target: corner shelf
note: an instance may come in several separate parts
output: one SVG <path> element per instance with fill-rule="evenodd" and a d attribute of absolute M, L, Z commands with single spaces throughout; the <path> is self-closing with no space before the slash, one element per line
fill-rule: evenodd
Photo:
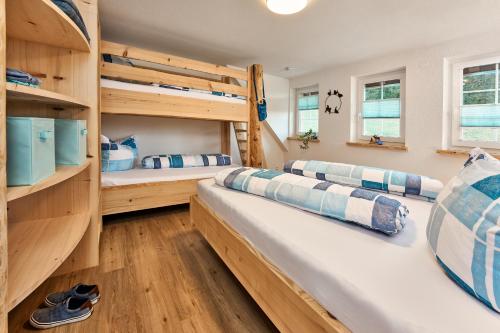
<path fill-rule="evenodd" d="M 27 86 L 15 84 L 16 83 L 6 83 L 7 97 L 8 100 L 15 100 L 30 101 L 48 104 L 63 106 L 69 106 L 86 108 L 90 107 L 87 104 L 73 97 L 66 95 L 46 90 L 39 88 L 35 88 Z"/>
<path fill-rule="evenodd" d="M 7 25 L 7 36 L 11 38 L 19 39 L 59 47 L 77 50 L 86 52 L 90 52 L 90 46 L 85 37 L 76 24 L 58 7 L 50 0 L 6 0 Z"/>
<path fill-rule="evenodd" d="M 68 258 L 82 238 L 86 231 L 90 221 L 90 212 L 52 218 L 9 223 L 8 232 L 8 271 L 9 279 L 6 304 L 9 311 L 18 304 L 32 292 L 54 272 Z"/>
<path fill-rule="evenodd" d="M 7 188 L 7 201 L 9 202 L 45 189 L 55 185 L 73 177 L 84 171 L 89 166 L 91 162 L 91 158 L 87 158 L 87 159 L 82 165 L 76 166 L 61 166 L 56 168 L 56 172 L 51 176 L 33 185 L 27 186 L 15 186 Z"/>

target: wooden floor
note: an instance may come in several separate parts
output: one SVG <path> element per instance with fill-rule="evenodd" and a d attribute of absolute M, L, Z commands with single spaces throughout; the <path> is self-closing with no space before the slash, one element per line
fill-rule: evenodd
<path fill-rule="evenodd" d="M 32 310 L 40 306 L 45 295 L 53 291 L 64 290 L 78 282 L 99 284 L 102 296 L 101 301 L 95 306 L 93 315 L 86 321 L 49 330 L 54 333 L 67 332 L 177 332 L 278 332 L 274 326 L 253 301 L 200 234 L 190 227 L 188 206 L 176 207 L 111 217 L 106 220 L 101 238 L 101 263 L 99 267 L 48 280 L 9 314 L 9 332 L 23 332 L 32 330 L 27 321 Z"/>

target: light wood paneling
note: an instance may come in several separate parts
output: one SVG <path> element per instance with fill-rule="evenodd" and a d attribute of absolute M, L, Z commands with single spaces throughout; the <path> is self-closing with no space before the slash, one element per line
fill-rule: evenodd
<path fill-rule="evenodd" d="M 8 37 L 40 43 L 55 46 L 89 52 L 89 44 L 80 30 L 70 18 L 50 0 L 6 0 L 7 20 L 7 33 Z"/>
<path fill-rule="evenodd" d="M 83 236 L 89 224 L 90 216 L 88 212 L 79 214 L 39 220 L 29 220 L 10 224 L 8 233 L 9 251 L 9 278 L 7 302 L 9 311 L 18 304 L 52 274 L 72 252 Z"/>
<path fill-rule="evenodd" d="M 283 274 L 255 249 L 202 202 L 197 196 L 193 196 L 190 205 L 191 221 L 206 239 L 232 272 L 281 332 L 320 332 L 345 333 L 350 332 L 344 325 L 334 318 L 312 298 L 291 280 Z"/>
<path fill-rule="evenodd" d="M 134 59 L 142 60 L 155 63 L 184 69 L 188 69 L 206 73 L 237 78 L 235 79 L 247 80 L 247 72 L 243 70 L 229 68 L 224 66 L 216 65 L 198 61 L 191 59 L 179 57 L 163 53 L 156 52 L 139 48 L 106 41 L 102 41 L 101 52 L 104 54 L 109 54 Z"/>
<path fill-rule="evenodd" d="M 138 92 L 118 89 L 106 88 L 101 88 L 102 101 L 101 112 L 111 114 L 137 115 L 148 116 L 170 117 L 183 118 L 213 120 L 240 121 L 248 121 L 248 113 L 246 104 L 242 104 L 204 100 L 193 98 Z"/>
<path fill-rule="evenodd" d="M 191 195 L 195 194 L 197 190 L 197 184 L 201 179 L 192 179 L 179 181 L 147 183 L 121 186 L 107 187 L 102 188 L 102 214 L 106 215 L 159 207 L 188 203 Z"/>
<path fill-rule="evenodd" d="M 89 106 L 84 102 L 79 100 L 73 97 L 42 89 L 29 87 L 12 83 L 6 83 L 7 91 L 7 98 L 10 100 L 17 100 L 33 102 L 38 102 L 51 105 L 81 107 L 86 108 Z"/>
<path fill-rule="evenodd" d="M 101 264 L 97 267 L 50 279 L 9 314 L 9 333 L 34 332 L 25 322 L 48 293 L 65 290 L 79 282 L 97 283 L 101 291 L 101 301 L 95 305 L 93 315 L 86 321 L 50 329 L 50 333 L 124 333 L 128 332 L 169 333 L 195 332 L 200 333 L 278 333 L 276 329 L 201 236 L 189 223 L 189 211 L 185 206 L 106 217 L 101 244 Z"/>
<path fill-rule="evenodd" d="M 91 159 L 87 159 L 82 165 L 76 166 L 57 166 L 55 174 L 33 185 L 29 186 L 21 186 L 9 187 L 7 191 L 7 201 L 12 201 L 45 189 L 67 180 L 83 171 L 88 168 L 91 162 Z"/>
<path fill-rule="evenodd" d="M 6 172 L 6 133 L 5 129 L 6 119 L 6 103 L 5 80 L 5 76 L 1 74 L 0 81 L 0 333 L 7 333 L 7 313 L 8 311 L 6 306 L 8 271 L 7 214 Z M 6 69 L 6 31 L 5 0 L 0 0 L 0 73 L 5 73 Z"/>
<path fill-rule="evenodd" d="M 140 68 L 117 64 L 102 62 L 101 65 L 101 75 L 114 79 L 125 80 L 133 80 L 148 83 L 155 83 L 203 90 L 221 92 L 243 96 L 247 96 L 247 89 L 243 87 L 235 85 L 203 79 L 180 75 L 166 73 L 155 70 Z"/>

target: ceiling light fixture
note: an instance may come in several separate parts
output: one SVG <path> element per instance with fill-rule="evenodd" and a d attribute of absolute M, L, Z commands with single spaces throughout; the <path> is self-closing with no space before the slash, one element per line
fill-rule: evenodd
<path fill-rule="evenodd" d="M 285 15 L 294 14 L 301 11 L 307 6 L 308 0 L 266 0 L 267 6 L 269 10 L 275 13 Z"/>

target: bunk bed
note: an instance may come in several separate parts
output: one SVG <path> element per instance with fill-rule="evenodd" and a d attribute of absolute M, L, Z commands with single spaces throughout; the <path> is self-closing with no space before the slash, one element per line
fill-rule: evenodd
<path fill-rule="evenodd" d="M 101 114 L 180 118 L 219 121 L 221 137 L 220 153 L 229 154 L 230 146 L 230 124 L 233 123 L 243 165 L 262 166 L 262 151 L 259 122 L 257 118 L 256 103 L 256 93 L 262 86 L 262 65 L 253 65 L 244 70 L 217 65 L 102 40 L 101 47 Z M 117 173 L 103 173 L 101 185 L 102 214 L 106 215 L 179 204 L 189 203 L 191 195 L 195 194 L 198 180 L 210 178 L 223 167 L 211 168 L 199 168 L 148 170 L 135 169 Z"/>

